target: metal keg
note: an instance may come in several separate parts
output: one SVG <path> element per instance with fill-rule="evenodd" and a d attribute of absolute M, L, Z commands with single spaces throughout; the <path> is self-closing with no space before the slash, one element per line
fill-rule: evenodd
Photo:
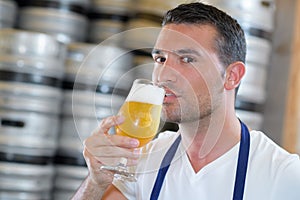
<path fill-rule="evenodd" d="M 161 28 L 161 19 L 159 16 L 148 14 L 137 14 L 137 15 L 129 20 L 127 24 L 126 30 L 123 34 L 123 38 L 122 45 L 125 48 L 133 50 L 139 50 L 141 49 L 145 51 L 147 49 L 153 48 Z"/>
<path fill-rule="evenodd" d="M 68 46 L 69 55 L 67 59 L 66 74 L 65 80 L 67 80 L 70 82 L 74 82 L 74 86 L 73 89 L 80 89 L 84 85 L 91 85 L 95 88 L 92 88 L 93 91 L 99 90 L 99 92 L 106 93 L 116 88 L 122 90 L 129 90 L 130 87 L 133 80 L 131 71 L 132 65 L 132 53 L 131 53 L 124 49 L 116 46 L 111 46 L 104 44 L 99 45 L 93 44 L 77 43 L 73 43 Z"/>
<path fill-rule="evenodd" d="M 272 0 L 233 0 L 229 1 L 225 0 L 206 0 L 205 2 L 211 3 L 211 4 L 216 6 L 228 13 L 238 20 L 241 25 L 246 29 L 252 28 L 258 30 L 259 32 L 264 31 L 268 33 L 272 33 L 274 29 L 275 2 Z"/>
<path fill-rule="evenodd" d="M 83 145 L 83 140 L 87 138 L 98 125 L 100 120 L 105 117 L 110 116 L 116 114 L 125 99 L 123 96 L 97 93 L 90 91 L 86 91 L 74 90 L 72 91 L 66 91 L 64 98 L 63 114 L 61 132 L 59 139 L 58 154 L 61 156 L 77 157 L 82 155 Z"/>
<path fill-rule="evenodd" d="M 88 0 L 81 1 L 77 0 L 70 0 L 66 1 L 62 0 L 49 0 L 51 1 L 40 0 L 32 1 L 34 0 L 26 1 L 19 0 L 20 9 L 19 12 L 19 18 L 17 26 L 22 29 L 30 30 L 35 31 L 46 33 L 55 36 L 60 42 L 67 43 L 78 41 L 85 41 L 88 27 L 88 20 L 86 14 L 89 4 Z"/>
<path fill-rule="evenodd" d="M 184 1 L 179 0 L 171 1 L 145 0 L 138 0 L 134 9 L 135 14 L 129 19 L 126 27 L 126 31 L 124 33 L 124 39 L 122 45 L 126 48 L 135 50 L 140 49 L 148 48 L 152 48 L 154 45 L 161 27 L 162 20 L 162 16 L 164 15 L 166 11 L 176 6 Z"/>
<path fill-rule="evenodd" d="M 62 200 L 71 199 L 71 198 L 82 183 L 82 181 L 86 178 L 88 174 L 88 170 L 87 167 L 81 166 L 61 165 L 56 165 L 56 177 L 54 183 L 54 200 Z"/>
<path fill-rule="evenodd" d="M 0 28 L 9 28 L 14 27 L 17 13 L 17 6 L 15 2 L 11 0 L 0 0 Z"/>
<path fill-rule="evenodd" d="M 59 141 L 58 153 L 60 156 L 79 157 L 82 153 L 82 141 L 97 127 L 99 119 L 115 114 L 124 101 L 134 76 L 130 69 L 132 64 L 132 55 L 120 48 L 115 46 L 104 46 L 92 44 L 80 43 L 73 43 L 68 46 L 68 56 L 66 60 L 66 71 L 64 81 L 64 95 L 62 115 L 62 126 Z"/>
<path fill-rule="evenodd" d="M 52 115 L 45 114 L 33 112 L 26 112 L 0 109 L 0 117 L 1 121 L 0 130 L 1 134 L 0 135 L 0 152 L 3 152 L 7 154 L 13 154 L 31 156 L 50 157 L 54 156 L 56 149 L 57 139 L 57 135 L 59 128 L 59 120 L 56 116 Z"/>
<path fill-rule="evenodd" d="M 135 6 L 135 4 L 134 0 L 109 0 L 111 1 L 103 0 L 91 0 L 91 9 L 93 13 L 102 13 L 117 14 L 123 16 L 128 16 L 132 11 Z"/>
<path fill-rule="evenodd" d="M 261 130 L 262 128 L 263 118 L 263 114 L 261 112 L 251 111 L 240 109 L 236 109 L 236 111 L 237 117 L 238 117 L 250 128 L 254 130 Z"/>
<path fill-rule="evenodd" d="M 246 33 L 247 50 L 246 61 L 249 62 L 253 62 L 258 64 L 265 68 L 269 65 L 271 53 L 272 51 L 272 44 L 269 40 L 247 34 Z"/>
<path fill-rule="evenodd" d="M 22 199 L 26 200 L 41 199 L 50 199 L 51 195 L 50 191 L 52 188 L 54 171 L 54 167 L 51 165 L 39 165 L 19 163 L 9 162 L 0 162 L 0 197 L 4 199 Z"/>
<path fill-rule="evenodd" d="M 139 51 L 135 51 L 134 54 L 134 67 L 133 69 L 135 73 L 135 77 L 138 78 L 142 78 L 151 80 L 152 78 L 152 74 L 154 67 L 154 61 L 151 55 L 145 52 Z"/>
<path fill-rule="evenodd" d="M 266 97 L 266 90 L 267 72 L 269 67 L 269 63 L 272 47 L 271 43 L 266 39 L 248 35 L 246 37 L 247 45 L 246 68 L 246 73 L 241 83 L 237 96 L 241 100 L 255 103 L 260 104 L 264 104 Z"/>
<path fill-rule="evenodd" d="M 99 14 L 95 15 L 94 13 L 93 18 L 91 15 L 90 18 L 90 23 L 89 30 L 88 41 L 94 43 L 99 43 L 104 41 L 105 40 L 109 39 L 112 44 L 121 44 L 121 43 L 123 39 L 122 37 L 118 37 L 117 33 L 118 34 L 122 32 L 126 29 L 126 22 L 128 21 L 128 17 L 114 14 Z"/>
<path fill-rule="evenodd" d="M 124 38 L 116 36 L 112 38 L 111 37 L 124 31 L 126 27 L 126 23 L 131 16 L 132 16 L 134 12 L 133 1 L 131 0 L 120 1 L 118 0 L 107 1 L 101 0 L 93 0 L 91 3 L 91 7 L 89 15 L 90 23 L 88 41 L 94 43 L 99 43 L 107 39 L 109 39 L 111 43 L 119 45 Z"/>
<path fill-rule="evenodd" d="M 151 48 L 154 46 L 157 37 L 161 27 L 162 17 L 165 10 L 164 5 L 167 4 L 166 1 L 161 2 L 145 0 L 141 0 L 137 2 L 137 3 L 134 9 L 134 14 L 128 21 L 126 26 L 126 30 L 124 33 L 124 39 L 122 44 L 125 48 L 129 49 L 136 50 Z"/>
<path fill-rule="evenodd" d="M 147 13 L 152 14 L 158 16 L 162 16 L 164 15 L 166 11 L 173 8 L 182 3 L 186 3 L 186 1 L 184 0 L 176 0 L 168 1 L 150 0 L 139 0 L 137 3 L 137 9 L 139 13 Z"/>
<path fill-rule="evenodd" d="M 50 36 L 45 34 L 28 31 L 19 30 L 11 29 L 0 29 L 0 70 L 4 71 L 21 72 L 19 73 L 33 74 L 39 76 L 45 76 L 51 78 L 61 79 L 63 75 L 64 71 L 63 67 L 66 51 L 65 46 L 60 43 L 54 38 Z M 34 80 L 38 81 L 40 79 L 37 77 L 28 77 Z M 55 80 L 49 79 L 45 82 L 50 82 L 54 84 Z"/>
<path fill-rule="evenodd" d="M 253 110 L 253 107 L 263 107 L 266 99 L 266 83 L 270 57 L 272 48 L 271 41 L 274 28 L 275 1 L 271 0 L 255 0 L 251 1 L 243 0 L 234 0 L 230 1 L 220 0 L 207 0 L 203 2 L 209 3 L 223 10 L 236 19 L 245 31 L 247 45 L 246 68 L 246 73 L 240 85 L 237 95 L 237 100 L 236 105 L 238 116 L 254 129 L 260 129 L 263 119 L 262 114 L 263 110 L 262 108 Z"/>
<path fill-rule="evenodd" d="M 61 80 L 64 72 L 63 67 L 65 52 L 65 47 L 49 35 L 24 31 L 8 29 L 2 29 L 0 32 L 0 119 L 0 133 L 1 153 L 5 153 L 11 155 L 19 155 L 45 157 L 49 159 L 53 156 L 56 149 L 57 141 L 57 135 L 59 127 L 59 116 L 62 97 L 62 92 L 60 86 Z M 14 161 L 14 158 L 9 159 Z"/>
<path fill-rule="evenodd" d="M 245 76 L 243 78 L 238 91 L 237 97 L 241 100 L 250 102 L 255 103 L 262 104 L 265 102 L 266 96 L 266 83 L 267 73 L 266 68 L 263 67 L 254 63 L 247 63 Z"/>

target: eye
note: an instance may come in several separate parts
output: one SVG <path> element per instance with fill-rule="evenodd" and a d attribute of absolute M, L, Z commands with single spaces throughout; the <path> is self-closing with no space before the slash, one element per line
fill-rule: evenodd
<path fill-rule="evenodd" d="M 158 63 L 162 64 L 163 63 L 166 61 L 166 58 L 162 56 L 155 56 L 154 59 L 155 62 Z"/>
<path fill-rule="evenodd" d="M 191 57 L 185 56 L 187 57 L 183 57 L 181 58 L 182 62 L 186 63 L 190 63 L 195 61 L 195 59 Z"/>

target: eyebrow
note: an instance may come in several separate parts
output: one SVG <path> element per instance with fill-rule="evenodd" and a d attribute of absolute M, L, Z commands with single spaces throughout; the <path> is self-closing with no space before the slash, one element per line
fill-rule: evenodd
<path fill-rule="evenodd" d="M 193 49 L 187 48 L 185 49 L 181 49 L 173 51 L 172 52 L 178 55 L 187 54 L 193 54 L 198 56 L 202 56 L 203 55 L 199 52 Z M 158 49 L 153 49 L 152 51 L 152 55 L 155 54 L 163 54 L 164 50 Z"/>

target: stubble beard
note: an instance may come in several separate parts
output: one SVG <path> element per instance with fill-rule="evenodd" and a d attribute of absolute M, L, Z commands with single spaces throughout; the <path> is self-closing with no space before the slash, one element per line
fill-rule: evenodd
<path fill-rule="evenodd" d="M 212 102 L 203 99 L 199 101 L 205 102 L 207 103 L 199 103 L 198 101 L 193 103 L 183 104 L 181 105 L 189 105 L 184 107 L 180 106 L 180 103 L 167 103 L 163 104 L 162 119 L 163 121 L 175 123 L 186 123 L 198 121 L 210 121 L 212 117 L 212 115 L 215 109 L 217 109 L 218 105 L 212 106 Z"/>

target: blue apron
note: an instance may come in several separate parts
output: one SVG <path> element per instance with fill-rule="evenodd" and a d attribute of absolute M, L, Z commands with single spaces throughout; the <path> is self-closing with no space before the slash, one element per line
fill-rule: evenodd
<path fill-rule="evenodd" d="M 250 143 L 250 136 L 249 131 L 245 124 L 244 123 L 240 121 L 241 125 L 241 137 L 239 151 L 235 182 L 233 194 L 233 200 L 242 200 L 243 198 L 245 182 L 248 162 Z M 165 176 L 169 168 L 171 162 L 177 150 L 179 144 L 181 140 L 181 136 L 179 135 L 167 152 L 163 159 L 153 188 L 151 193 L 150 200 L 157 200 L 159 196 L 162 185 L 164 181 Z"/>

